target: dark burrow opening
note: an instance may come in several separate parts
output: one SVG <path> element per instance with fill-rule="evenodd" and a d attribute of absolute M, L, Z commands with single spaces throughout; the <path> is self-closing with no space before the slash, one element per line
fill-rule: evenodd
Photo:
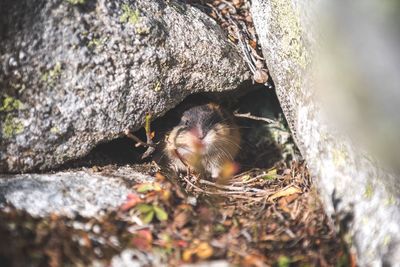
<path fill-rule="evenodd" d="M 282 160 L 289 162 L 293 159 L 298 158 L 299 154 L 293 142 L 273 86 L 268 87 L 263 85 L 254 84 L 247 82 L 236 91 L 228 93 L 202 93 L 189 96 L 184 101 L 161 117 L 151 122 L 151 130 L 155 135 L 153 140 L 156 144 L 156 150 L 149 158 L 141 159 L 146 150 L 144 146 L 136 146 L 137 142 L 125 136 L 99 144 L 85 157 L 71 161 L 61 167 L 62 170 L 73 168 L 113 165 L 126 165 L 151 162 L 153 160 L 163 166 L 167 163 L 163 154 L 164 137 L 179 121 L 183 112 L 191 107 L 212 102 L 219 104 L 233 114 L 241 133 L 241 150 L 236 160 L 240 167 L 240 171 L 245 171 L 254 168 L 269 168 Z M 146 142 L 146 129 L 142 128 L 132 134 Z"/>

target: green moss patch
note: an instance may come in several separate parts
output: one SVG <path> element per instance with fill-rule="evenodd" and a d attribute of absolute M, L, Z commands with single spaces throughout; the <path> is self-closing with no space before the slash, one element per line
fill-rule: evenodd
<path fill-rule="evenodd" d="M 138 9 L 133 9 L 127 4 L 123 4 L 122 7 L 123 14 L 120 16 L 120 21 L 124 23 L 129 23 L 134 25 L 138 23 L 140 19 L 140 13 Z"/>
<path fill-rule="evenodd" d="M 16 110 L 18 110 L 22 108 L 22 102 L 19 100 L 9 96 L 6 96 L 2 102 L 2 104 L 0 107 L 0 112 L 10 112 Z"/>
<path fill-rule="evenodd" d="M 49 70 L 42 74 L 41 79 L 41 81 L 50 86 L 54 86 L 56 81 L 58 80 L 61 75 L 62 70 L 62 66 L 60 62 L 57 62 L 53 68 Z"/>
<path fill-rule="evenodd" d="M 7 115 L 5 118 L 2 130 L 3 137 L 6 138 L 10 138 L 14 136 L 23 132 L 24 128 L 23 124 L 18 119 L 14 117 L 10 114 L 7 114 Z"/>

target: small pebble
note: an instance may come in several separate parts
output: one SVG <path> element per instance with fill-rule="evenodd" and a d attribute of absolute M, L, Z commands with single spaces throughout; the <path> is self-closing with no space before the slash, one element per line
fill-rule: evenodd
<path fill-rule="evenodd" d="M 18 63 L 16 59 L 14 58 L 16 57 L 10 57 L 8 61 L 8 65 L 13 68 L 14 68 L 18 67 Z"/>
<path fill-rule="evenodd" d="M 21 50 L 19 53 L 19 58 L 20 62 L 26 62 L 27 58 L 27 56 L 25 52 Z"/>
<path fill-rule="evenodd" d="M 263 69 L 259 69 L 254 73 L 254 77 L 253 78 L 255 82 L 262 84 L 266 83 L 268 80 L 268 76 L 269 78 L 267 71 Z"/>

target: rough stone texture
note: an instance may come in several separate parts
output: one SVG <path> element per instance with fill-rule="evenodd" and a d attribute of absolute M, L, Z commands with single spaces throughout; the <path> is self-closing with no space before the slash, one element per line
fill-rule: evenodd
<path fill-rule="evenodd" d="M 400 261 L 400 192 L 396 176 L 383 170 L 375 160 L 352 142 L 348 136 L 338 132 L 336 127 L 327 119 L 315 94 L 315 84 L 313 66 L 316 55 L 316 47 L 320 45 L 320 39 L 314 28 L 321 21 L 314 21 L 314 14 L 318 14 L 316 4 L 321 1 L 303 1 L 253 0 L 251 9 L 256 28 L 271 75 L 275 83 L 278 96 L 296 141 L 303 155 L 307 160 L 311 172 L 316 178 L 327 211 L 341 220 L 342 225 L 347 225 L 349 229 L 346 239 L 353 244 L 358 256 L 358 265 L 363 266 L 397 266 Z M 374 103 L 374 97 L 365 93 L 363 96 Z M 367 68 L 379 68 L 379 66 L 367 65 Z M 371 71 L 364 73 L 359 69 L 357 74 L 363 75 Z M 336 86 L 347 86 L 342 84 L 336 80 Z M 349 5 L 338 3 L 348 10 Z M 346 12 L 353 15 L 354 12 Z M 375 92 L 381 88 L 376 88 Z"/>
<path fill-rule="evenodd" d="M 203 91 L 216 92 L 235 89 L 242 81 L 250 77 L 246 65 L 236 47 L 230 44 L 221 29 L 212 19 L 193 7 L 176 1 L 148 0 L 131 1 L 87 0 L 82 4 L 73 4 L 74 1 L 58 0 L 49 1 L 4 0 L 0 4 L 0 172 L 21 172 L 48 169 L 72 159 L 85 155 L 97 144 L 117 137 L 127 128 L 135 130 L 143 126 L 146 112 L 152 112 L 156 118 L 173 107 L 190 94 Z"/>
<path fill-rule="evenodd" d="M 153 181 L 152 177 L 140 173 L 131 168 L 121 168 L 121 170 L 104 174 L 93 173 L 89 169 L 78 171 L 61 172 L 53 174 L 29 174 L 7 175 L 0 175 L 0 206 L 7 203 L 12 205 L 19 209 L 25 210 L 33 216 L 38 216 L 42 217 L 47 216 L 52 213 L 72 217 L 78 214 L 85 217 L 96 217 L 101 214 L 100 211 L 115 208 L 125 201 L 127 196 L 131 191 L 128 186 L 131 182 L 135 183 L 147 181 Z M 129 171 L 129 179 L 124 173 Z"/>

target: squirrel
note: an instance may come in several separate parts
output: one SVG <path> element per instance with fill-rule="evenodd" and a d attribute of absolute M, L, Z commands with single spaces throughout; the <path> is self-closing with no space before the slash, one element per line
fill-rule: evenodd
<path fill-rule="evenodd" d="M 170 133 L 166 136 L 164 152 L 169 159 L 171 167 L 178 172 L 183 172 L 189 169 L 201 175 L 210 176 L 215 179 L 220 177 L 222 169 L 226 164 L 232 163 L 240 148 L 240 134 L 239 129 L 234 121 L 232 116 L 218 105 L 213 103 L 192 107 L 184 112 L 178 125 L 174 127 Z"/>

